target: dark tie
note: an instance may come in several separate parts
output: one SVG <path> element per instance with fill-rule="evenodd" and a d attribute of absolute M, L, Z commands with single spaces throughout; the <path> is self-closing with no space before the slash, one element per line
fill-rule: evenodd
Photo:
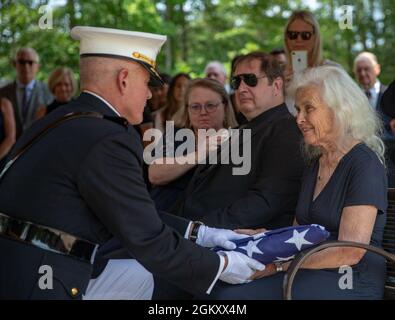
<path fill-rule="evenodd" d="M 23 94 L 22 105 L 21 112 L 22 110 L 22 117 L 23 121 L 25 121 L 27 117 L 28 111 L 28 103 L 27 90 L 26 86 L 21 88 Z"/>
<path fill-rule="evenodd" d="M 370 100 L 372 96 L 372 95 L 370 90 L 366 90 L 365 93 L 368 99 Z"/>

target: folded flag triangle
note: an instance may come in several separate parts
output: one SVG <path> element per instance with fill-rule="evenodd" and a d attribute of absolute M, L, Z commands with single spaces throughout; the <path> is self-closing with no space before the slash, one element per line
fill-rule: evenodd
<path fill-rule="evenodd" d="M 275 261 L 287 261 L 294 258 L 296 254 L 303 250 L 319 244 L 327 239 L 331 234 L 322 226 L 315 224 L 305 225 L 287 227 L 268 231 L 256 235 L 233 241 L 238 246 L 234 250 L 242 253 L 265 264 L 271 263 Z M 216 248 L 216 251 L 221 250 L 226 251 L 222 248 Z"/>

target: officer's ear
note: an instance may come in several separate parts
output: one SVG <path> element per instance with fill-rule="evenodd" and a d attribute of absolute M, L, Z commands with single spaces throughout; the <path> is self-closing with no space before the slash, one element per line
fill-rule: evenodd
<path fill-rule="evenodd" d="M 117 79 L 117 84 L 121 94 L 124 94 L 129 84 L 129 70 L 125 68 L 123 68 L 118 72 Z"/>

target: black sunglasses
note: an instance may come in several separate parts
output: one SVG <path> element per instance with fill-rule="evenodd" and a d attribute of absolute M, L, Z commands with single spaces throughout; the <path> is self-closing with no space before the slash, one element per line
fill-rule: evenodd
<path fill-rule="evenodd" d="M 254 74 L 253 73 L 249 74 L 242 74 L 235 76 L 232 77 L 230 83 L 230 85 L 233 90 L 237 90 L 239 87 L 241 83 L 241 80 L 243 80 L 245 84 L 249 86 L 250 87 L 255 87 L 258 83 L 258 79 L 264 78 L 266 77 L 265 75 L 263 76 L 258 77 Z"/>
<path fill-rule="evenodd" d="M 32 60 L 27 60 L 19 59 L 18 58 L 17 63 L 21 65 L 29 64 L 29 66 L 31 66 L 35 63 L 37 62 Z"/>
<path fill-rule="evenodd" d="M 296 40 L 300 34 L 302 39 L 305 40 L 310 40 L 314 32 L 306 31 L 299 32 L 295 31 L 287 31 L 287 37 L 291 40 Z"/>

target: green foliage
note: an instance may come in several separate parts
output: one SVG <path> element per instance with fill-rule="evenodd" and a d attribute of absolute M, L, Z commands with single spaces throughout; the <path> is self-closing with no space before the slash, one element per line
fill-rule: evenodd
<path fill-rule="evenodd" d="M 274 0 L 270 1 L 258 0 L 108 0 L 75 0 L 53 1 L 53 28 L 49 29 L 40 29 L 38 23 L 43 14 L 39 12 L 40 6 L 45 5 L 48 1 L 30 0 L 20 1 L 0 0 L 0 78 L 12 79 L 15 75 L 10 59 L 17 48 L 23 46 L 32 46 L 39 52 L 41 59 L 41 67 L 39 77 L 45 81 L 48 75 L 56 66 L 63 65 L 71 67 L 74 71 L 78 72 L 78 43 L 72 40 L 69 35 L 70 27 L 77 25 L 86 25 L 108 27 L 166 34 L 169 38 L 158 58 L 158 63 L 161 70 L 172 74 L 179 72 L 189 72 L 195 76 L 201 76 L 206 63 L 211 60 L 221 60 L 229 69 L 231 59 L 238 54 L 254 50 L 268 51 L 283 46 L 283 28 L 292 10 L 306 8 L 309 1 Z M 350 1 L 336 0 L 317 0 L 314 11 L 320 23 L 324 46 L 324 56 L 341 64 L 351 73 L 353 60 L 359 51 L 368 50 L 376 53 L 382 66 L 382 81 L 387 83 L 395 78 L 395 64 L 391 52 L 395 46 L 395 8 L 392 0 L 365 0 L 353 1 L 354 11 L 354 30 L 340 30 L 338 23 L 338 8 Z"/>

